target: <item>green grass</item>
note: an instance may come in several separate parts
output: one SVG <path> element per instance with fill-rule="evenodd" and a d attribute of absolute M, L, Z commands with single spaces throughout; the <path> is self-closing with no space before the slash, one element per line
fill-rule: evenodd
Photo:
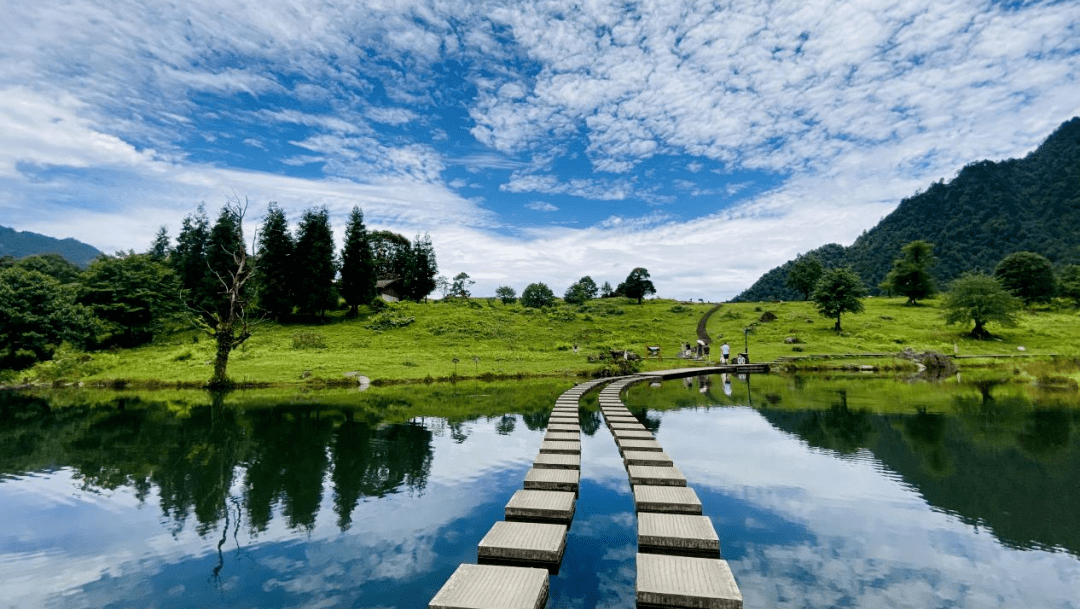
<path fill-rule="evenodd" d="M 681 342 L 694 342 L 698 320 L 712 306 L 657 299 L 639 305 L 627 299 L 598 299 L 581 306 L 561 305 L 540 311 L 481 298 L 465 301 L 394 304 L 379 312 L 363 310 L 358 318 L 347 319 L 339 312 L 315 323 L 259 324 L 251 338 L 231 355 L 228 374 L 237 383 L 297 384 L 317 386 L 350 382 L 345 373 L 354 372 L 382 382 L 436 380 L 465 377 L 504 378 L 592 374 L 601 364 L 588 362 L 588 356 L 608 349 L 628 349 L 644 355 L 646 345 L 662 345 L 664 360 L 645 359 L 642 370 L 688 366 L 688 362 L 674 357 Z M 725 304 L 710 318 L 707 329 L 713 340 L 713 360 L 719 356 L 719 343 L 728 339 L 734 354 L 743 350 L 744 328 L 753 328 L 748 337 L 751 361 L 770 362 L 781 356 L 895 353 L 906 348 L 972 355 L 1058 354 L 1072 359 L 1080 355 L 1080 326 L 1076 309 L 1045 307 L 1025 312 L 1019 328 L 988 327 L 998 338 L 982 342 L 965 337 L 969 328 L 945 325 L 937 301 L 917 307 L 904 306 L 904 299 L 868 298 L 862 315 L 844 314 L 842 334 L 832 331 L 832 321 L 817 314 L 810 303 L 796 302 Z M 153 344 L 135 349 L 83 354 L 62 349 L 52 361 L 8 377 L 7 382 L 109 382 L 119 379 L 140 384 L 200 384 L 211 378 L 214 345 L 208 337 L 186 330 L 160 339 Z M 759 321 L 766 311 L 776 315 L 775 321 Z M 798 344 L 785 343 L 787 337 L 796 337 Z"/>

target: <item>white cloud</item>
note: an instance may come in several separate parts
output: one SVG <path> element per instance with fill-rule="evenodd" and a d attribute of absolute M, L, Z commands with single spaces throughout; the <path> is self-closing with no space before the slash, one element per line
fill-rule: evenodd
<path fill-rule="evenodd" d="M 532 210 L 546 212 L 553 212 L 558 211 L 559 208 L 552 204 L 547 202 L 541 201 L 532 201 L 534 202 L 527 203 L 525 207 Z"/>

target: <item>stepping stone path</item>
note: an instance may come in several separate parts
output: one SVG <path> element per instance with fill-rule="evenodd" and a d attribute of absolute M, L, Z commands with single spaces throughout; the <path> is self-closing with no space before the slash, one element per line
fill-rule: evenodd
<path fill-rule="evenodd" d="M 557 399 L 536 458 L 522 485 L 506 505 L 503 521 L 497 522 L 478 544 L 478 564 L 461 564 L 429 603 L 429 609 L 542 609 L 547 603 L 550 573 L 557 573 L 563 557 L 579 489 L 581 449 L 578 403 L 582 396 L 599 385 L 612 383 L 599 392 L 600 409 L 624 460 L 633 492 L 638 521 L 638 540 L 636 598 L 638 607 L 696 609 L 742 609 L 742 596 L 726 561 L 721 558 L 719 539 L 710 519 L 702 514 L 702 503 L 662 447 L 621 401 L 620 393 L 631 384 L 669 377 L 661 372 L 585 382 L 566 391 Z M 675 370 L 669 376 L 685 375 L 686 370 Z"/>

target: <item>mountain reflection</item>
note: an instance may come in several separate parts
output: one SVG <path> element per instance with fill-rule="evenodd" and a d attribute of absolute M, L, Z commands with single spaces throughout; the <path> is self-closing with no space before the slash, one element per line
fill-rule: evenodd
<path fill-rule="evenodd" d="M 798 437 L 812 447 L 833 451 L 843 458 L 865 448 L 888 469 L 898 474 L 930 504 L 953 514 L 972 526 L 989 529 L 1002 543 L 1015 548 L 1058 548 L 1080 557 L 1080 513 L 1074 508 L 1080 500 L 1080 442 L 1075 429 L 1080 428 L 1080 409 L 1037 406 L 1031 397 L 1016 391 L 995 390 L 993 384 L 982 383 L 970 394 L 953 395 L 948 413 L 933 413 L 917 403 L 892 405 L 891 410 L 907 410 L 912 414 L 876 414 L 868 408 L 850 408 L 848 391 L 836 388 L 832 406 L 796 410 L 789 393 L 784 408 L 763 408 L 758 411 L 775 427 Z"/>
<path fill-rule="evenodd" d="M 395 493 L 403 488 L 422 493 L 432 464 L 432 431 L 414 422 L 383 425 L 353 420 L 351 413 L 310 405 L 246 409 L 225 406 L 220 398 L 180 411 L 136 398 L 117 398 L 106 405 L 52 407 L 42 398 L 9 395 L 0 397 L 0 477 L 69 467 L 86 490 L 131 487 L 141 502 L 156 490 L 163 513 L 179 532 L 191 515 L 201 536 L 216 528 L 229 517 L 230 489 L 242 481 L 242 505 L 253 533 L 267 530 L 277 507 L 290 528 L 312 531 L 322 501 L 327 474 L 332 482 L 338 528 L 348 530 L 354 510 L 363 499 Z"/>

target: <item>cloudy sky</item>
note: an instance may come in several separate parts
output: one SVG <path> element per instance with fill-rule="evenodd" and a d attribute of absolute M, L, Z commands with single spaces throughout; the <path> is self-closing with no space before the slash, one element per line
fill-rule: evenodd
<path fill-rule="evenodd" d="M 648 268 L 662 297 L 728 299 L 750 285 L 761 273 L 813 247 L 832 242 L 848 244 L 908 196 L 975 160 L 1022 157 L 1068 118 L 1080 114 L 1080 3 L 1070 1 L 866 0 L 855 3 L 809 0 L 759 2 L 420 0 L 228 0 L 101 0 L 0 0 L 0 225 L 85 241 L 105 251 L 145 250 L 162 224 L 175 236 L 182 218 L 203 202 L 212 215 L 231 196 L 249 200 L 249 237 L 272 200 L 280 203 L 294 223 L 309 206 L 327 206 L 339 233 L 351 206 L 361 205 L 370 228 L 431 234 L 442 274 L 468 273 L 475 280 L 474 295 L 492 295 L 496 286 L 545 281 L 558 295 L 583 274 L 615 285 L 635 266 Z"/>

